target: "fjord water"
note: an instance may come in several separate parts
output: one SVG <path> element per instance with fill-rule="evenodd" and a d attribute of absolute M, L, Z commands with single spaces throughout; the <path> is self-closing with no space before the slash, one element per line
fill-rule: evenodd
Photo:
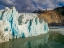
<path fill-rule="evenodd" d="M 64 35 L 63 35 L 59 33 L 58 34 L 58 30 L 57 32 L 55 31 L 56 32 L 53 31 L 49 32 L 49 33 L 37 36 L 35 36 L 27 38 L 22 38 L 10 40 L 9 42 L 3 43 L 0 44 L 0 48 L 64 48 Z"/>

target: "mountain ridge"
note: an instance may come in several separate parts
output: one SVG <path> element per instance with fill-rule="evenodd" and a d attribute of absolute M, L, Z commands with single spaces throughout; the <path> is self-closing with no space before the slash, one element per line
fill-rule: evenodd
<path fill-rule="evenodd" d="M 37 12 L 34 11 L 33 13 L 39 13 L 40 14 L 39 17 L 41 19 L 43 19 L 50 25 L 54 26 L 57 25 L 55 26 L 59 25 L 64 26 L 64 21 L 63 23 L 64 19 L 64 6 L 60 7 L 58 7 L 52 10 L 46 10 L 48 9 L 44 10 L 37 10 Z"/>

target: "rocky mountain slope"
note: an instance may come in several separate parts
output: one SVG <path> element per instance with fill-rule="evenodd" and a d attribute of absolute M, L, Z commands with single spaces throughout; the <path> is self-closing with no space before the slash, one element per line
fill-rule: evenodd
<path fill-rule="evenodd" d="M 64 6 L 60 7 L 58 7 L 52 10 L 47 10 L 39 12 L 41 11 L 37 11 L 37 13 L 41 14 L 39 16 L 40 19 L 44 19 L 47 23 L 48 21 L 48 24 L 53 26 L 56 25 L 64 25 Z M 34 12 L 36 13 L 35 10 Z"/>

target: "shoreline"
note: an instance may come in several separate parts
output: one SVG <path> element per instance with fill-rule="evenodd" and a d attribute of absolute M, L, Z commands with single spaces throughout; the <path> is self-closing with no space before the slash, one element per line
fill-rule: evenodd
<path fill-rule="evenodd" d="M 63 35 L 64 35 L 64 26 L 49 26 L 49 31 L 53 32 L 57 32 Z"/>

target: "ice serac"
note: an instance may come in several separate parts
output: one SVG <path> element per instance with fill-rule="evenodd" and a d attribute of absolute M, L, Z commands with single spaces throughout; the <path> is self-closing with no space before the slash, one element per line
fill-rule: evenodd
<path fill-rule="evenodd" d="M 44 20 L 40 20 L 38 17 L 38 14 L 30 13 L 21 13 L 20 15 L 19 13 L 18 21 L 19 25 L 18 26 L 19 32 L 19 36 L 24 37 L 25 37 L 38 36 L 38 35 L 46 33 L 49 31 L 48 25 Z"/>
<path fill-rule="evenodd" d="M 3 26 L 2 28 L 3 34 L 8 33 L 9 37 L 9 39 L 15 38 L 19 38 L 22 37 L 23 38 L 28 37 L 35 36 L 46 33 L 49 31 L 48 25 L 44 20 L 40 20 L 38 17 L 38 14 L 30 13 L 18 13 L 18 11 L 16 11 L 15 7 L 10 8 L 6 7 L 4 10 L 0 10 L 0 22 L 4 22 L 2 23 L 0 23 L 2 27 Z M 5 24 L 5 26 L 2 25 Z M 1 40 L 1 35 L 0 38 Z M 1 28 L 1 27 L 0 26 L 0 28 Z"/>

